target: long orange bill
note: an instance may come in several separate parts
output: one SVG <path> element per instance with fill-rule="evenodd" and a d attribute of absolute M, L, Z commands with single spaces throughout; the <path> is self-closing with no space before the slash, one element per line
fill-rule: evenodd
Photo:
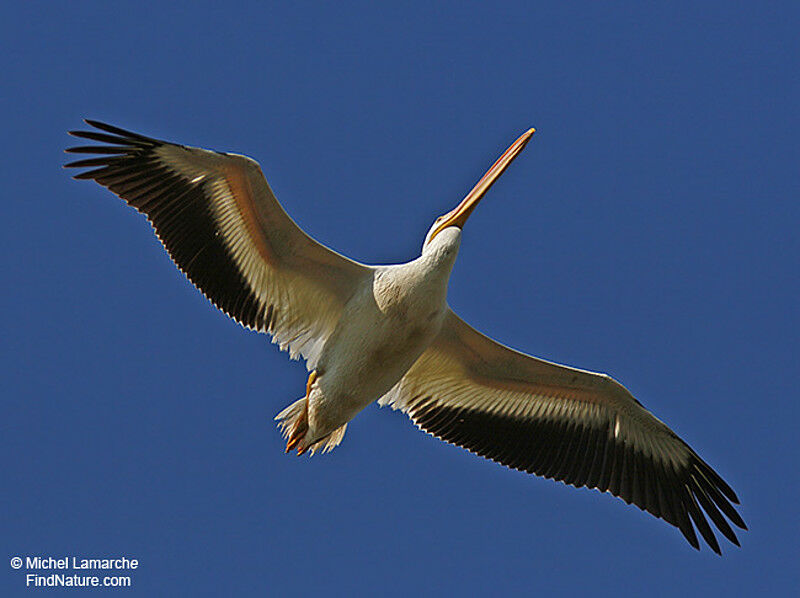
<path fill-rule="evenodd" d="M 443 229 L 450 226 L 462 227 L 471 213 L 488 190 L 527 144 L 536 130 L 532 128 L 521 135 L 500 157 L 489 169 L 456 208 L 447 215 L 434 232 L 431 239 Z"/>

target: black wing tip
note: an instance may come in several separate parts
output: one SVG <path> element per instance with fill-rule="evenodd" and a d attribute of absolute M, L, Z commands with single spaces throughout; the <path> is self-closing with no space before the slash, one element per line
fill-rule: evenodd
<path fill-rule="evenodd" d="M 138 139 L 147 139 L 143 136 L 138 134 L 95 119 L 83 118 L 85 123 L 99 130 L 125 137 L 132 137 Z"/>
<path fill-rule="evenodd" d="M 97 169 L 94 169 L 86 171 L 73 175 L 72 178 L 76 180 L 91 180 L 95 178 L 98 174 L 98 172 L 104 170 L 101 168 Z"/>
<path fill-rule="evenodd" d="M 147 146 L 167 142 L 136 133 L 95 119 L 85 118 L 82 121 L 96 130 L 84 131 L 86 130 L 69 130 L 68 134 L 75 137 L 119 145 L 126 146 Z"/>
<path fill-rule="evenodd" d="M 740 504 L 738 496 L 727 482 L 705 461 L 690 448 L 689 449 L 693 457 L 696 461 L 695 466 L 714 483 L 718 490 L 731 502 L 738 505 Z"/>
<path fill-rule="evenodd" d="M 106 166 L 112 163 L 114 159 L 118 160 L 119 158 L 99 157 L 97 158 L 92 158 L 82 159 L 70 162 L 63 165 L 64 168 L 93 167 L 102 166 Z"/>
<path fill-rule="evenodd" d="M 683 528 L 679 526 L 680 530 L 688 542 L 695 550 L 700 551 L 700 544 L 694 531 L 690 523 L 688 530 Z"/>
<path fill-rule="evenodd" d="M 526 455 L 540 448 L 524 439 L 513 445 L 513 452 L 493 445 L 485 436 L 491 431 L 495 439 L 501 436 L 505 439 L 512 432 L 530 432 L 523 422 L 509 423 L 509 417 L 483 414 L 474 411 L 447 406 L 432 407 L 426 400 L 417 400 L 408 412 L 416 425 L 433 436 L 508 467 L 577 486 L 583 485 L 610 493 L 628 504 L 633 504 L 676 527 L 695 550 L 701 551 L 701 544 L 706 544 L 717 556 L 722 554 L 720 540 L 714 532 L 720 533 L 734 545 L 742 546 L 724 516 L 741 529 L 748 529 L 731 504 L 737 497 L 717 473 L 691 451 L 687 462 L 667 469 L 656 459 L 646 464 L 644 457 L 638 460 L 634 450 L 623 461 L 618 453 L 625 450 L 624 445 L 608 444 L 598 473 L 594 473 L 594 459 L 590 468 L 583 468 L 587 473 L 575 474 L 575 438 L 568 450 L 564 442 L 550 460 L 521 460 L 518 454 L 521 449 Z M 539 421 L 536 430 L 540 437 L 575 437 L 583 441 L 584 437 L 564 427 L 550 429 Z M 644 484 L 628 478 L 637 474 L 640 469 L 647 472 Z M 593 449 L 598 441 L 591 441 L 585 447 Z M 605 463 L 609 453 L 613 467 Z M 648 492 L 653 492 L 653 498 L 642 498 Z M 598 479 L 597 475 L 603 472 L 606 477 Z M 532 437 L 531 433 L 525 433 L 525 438 Z M 603 429 L 598 429 L 601 440 Z"/>
<path fill-rule="evenodd" d="M 67 134 L 81 139 L 85 139 L 98 143 L 94 145 L 88 145 L 69 147 L 65 149 L 65 153 L 74 154 L 94 154 L 94 156 L 84 160 L 73 161 L 63 165 L 64 168 L 75 168 L 99 166 L 104 168 L 91 170 L 77 174 L 72 177 L 77 180 L 95 179 L 97 174 L 116 161 L 118 157 L 138 155 L 142 152 L 146 152 L 160 145 L 167 143 L 119 128 L 97 120 L 86 118 L 83 122 L 97 130 L 70 130 Z"/>

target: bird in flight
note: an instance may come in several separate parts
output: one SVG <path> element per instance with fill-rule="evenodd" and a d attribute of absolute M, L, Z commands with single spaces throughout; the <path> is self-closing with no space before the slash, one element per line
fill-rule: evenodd
<path fill-rule="evenodd" d="M 95 180 L 145 215 L 176 265 L 215 306 L 245 327 L 266 334 L 293 358 L 303 357 L 309 373 L 304 395 L 275 417 L 287 441 L 286 452 L 330 451 L 342 441 L 348 422 L 373 401 L 405 412 L 418 427 L 436 437 L 508 467 L 570 484 L 606 491 L 677 527 L 693 547 L 700 549 L 695 527 L 715 553 L 722 552 L 708 519 L 732 544 L 740 545 L 728 520 L 741 529 L 748 529 L 733 505 L 740 502 L 731 487 L 691 448 L 611 377 L 538 359 L 509 348 L 476 331 L 453 312 L 446 302 L 448 282 L 460 245 L 464 224 L 486 192 L 531 139 L 535 129 L 527 130 L 503 153 L 456 208 L 435 220 L 425 237 L 420 257 L 404 264 L 370 266 L 355 262 L 318 243 L 298 227 L 278 203 L 257 162 L 245 156 L 190 147 L 152 138 L 93 120 L 84 121 L 95 130 L 69 132 L 73 136 L 100 143 L 68 148 L 69 153 L 94 155 L 65 165 L 86 169 L 73 178 Z"/>

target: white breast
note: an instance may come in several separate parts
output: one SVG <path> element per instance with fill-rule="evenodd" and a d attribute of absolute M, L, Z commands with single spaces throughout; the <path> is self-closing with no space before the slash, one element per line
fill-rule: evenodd
<path fill-rule="evenodd" d="M 441 327 L 446 308 L 446 295 L 449 267 L 440 275 L 429 261 L 421 259 L 404 265 L 377 267 L 369 285 L 364 285 L 348 304 L 337 327 L 324 348 L 318 364 L 319 378 L 319 392 L 313 395 L 316 411 L 328 411 L 331 426 L 344 424 L 367 405 L 381 397 L 403 376 L 430 344 Z"/>

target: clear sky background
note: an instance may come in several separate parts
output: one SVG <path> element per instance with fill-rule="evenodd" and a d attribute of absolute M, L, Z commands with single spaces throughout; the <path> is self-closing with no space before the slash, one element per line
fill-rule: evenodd
<path fill-rule="evenodd" d="M 3 198 L 0 445 L 4 462 L 0 514 L 0 594 L 27 596 L 23 574 L 7 564 L 13 555 L 131 556 L 140 560 L 131 595 L 576 595 L 786 595 L 798 587 L 798 254 L 798 10 L 793 2 L 556 3 L 426 3 L 186 3 L 5 3 L 0 21 Z M 537 356 L 614 375 L 696 449 L 738 492 L 750 531 L 741 533 L 742 549 L 725 544 L 723 557 L 691 549 L 677 530 L 611 497 L 512 472 L 422 434 L 400 413 L 370 406 L 351 423 L 343 444 L 328 456 L 288 457 L 272 416 L 303 394 L 306 371 L 259 335 L 246 332 L 217 311 L 176 271 L 142 217 L 99 186 L 69 179 L 62 151 L 85 116 L 161 138 L 250 155 L 259 160 L 281 203 L 307 232 L 346 255 L 373 264 L 415 258 L 432 219 L 454 206 L 506 146 L 529 126 L 538 128 L 534 139 L 471 217 L 451 281 L 449 303 L 465 319 L 494 338 Z"/>

